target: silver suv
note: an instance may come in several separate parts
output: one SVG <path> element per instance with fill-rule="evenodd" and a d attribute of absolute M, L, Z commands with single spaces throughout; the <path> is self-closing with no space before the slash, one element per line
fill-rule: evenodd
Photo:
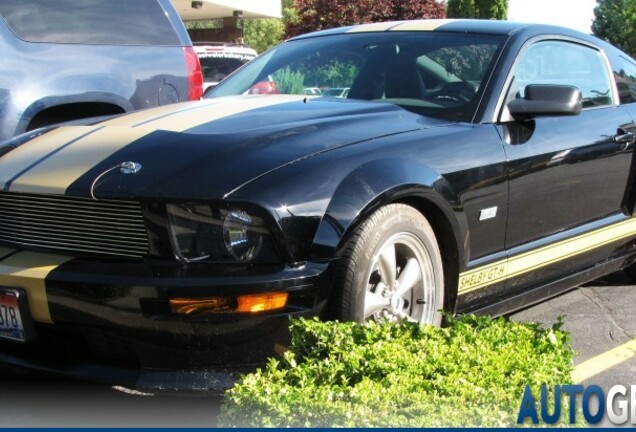
<path fill-rule="evenodd" d="M 169 0 L 0 0 L 0 7 L 0 124 L 0 140 L 53 123 L 103 115 L 109 115 L 181 101 L 200 99 L 202 92 L 202 76 L 199 62 L 183 23 Z"/>

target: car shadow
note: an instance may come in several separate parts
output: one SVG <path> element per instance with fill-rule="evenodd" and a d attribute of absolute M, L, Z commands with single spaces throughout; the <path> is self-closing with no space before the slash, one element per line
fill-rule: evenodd
<path fill-rule="evenodd" d="M 598 279 L 586 283 L 581 285 L 581 287 L 600 286 L 622 286 L 635 285 L 634 280 L 628 276 L 625 272 L 621 270 Z"/>

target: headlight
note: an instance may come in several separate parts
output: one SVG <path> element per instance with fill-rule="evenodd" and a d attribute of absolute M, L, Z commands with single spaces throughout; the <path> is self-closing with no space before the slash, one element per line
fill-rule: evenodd
<path fill-rule="evenodd" d="M 262 248 L 263 240 L 263 234 L 262 229 L 258 229 L 259 224 L 254 217 L 242 210 L 231 210 L 226 213 L 223 225 L 223 231 L 224 241 L 226 248 L 232 257 L 239 261 L 250 261 L 259 254 Z"/>
<path fill-rule="evenodd" d="M 279 261 L 275 246 L 270 233 L 262 219 L 242 209 L 218 209 L 207 205 L 189 204 L 167 204 L 167 211 L 173 248 L 177 258 L 185 262 L 204 261 L 227 262 L 244 262 L 274 263 Z"/>

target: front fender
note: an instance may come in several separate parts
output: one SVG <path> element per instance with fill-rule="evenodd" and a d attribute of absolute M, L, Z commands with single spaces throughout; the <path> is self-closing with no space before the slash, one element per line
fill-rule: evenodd
<path fill-rule="evenodd" d="M 303 160 L 270 173 L 236 191 L 231 197 L 232 201 L 254 203 L 266 209 L 277 223 L 279 232 L 286 249 L 286 259 L 297 262 L 312 260 L 334 259 L 337 255 L 337 250 L 360 222 L 378 207 L 391 202 L 417 200 L 436 207 L 450 225 L 458 242 L 466 237 L 466 222 L 458 196 L 442 175 L 419 160 L 393 157 L 396 151 L 389 148 L 377 153 L 362 153 L 351 147 Z M 463 246 L 455 248 L 463 252 Z"/>
<path fill-rule="evenodd" d="M 393 202 L 418 200 L 434 206 L 441 212 L 454 231 L 456 240 L 463 239 L 467 230 L 467 224 L 459 197 L 443 176 L 431 168 L 415 161 L 399 158 L 392 158 L 372 161 L 359 166 L 343 179 L 335 191 L 316 232 L 312 245 L 311 259 L 332 258 L 359 224 L 363 222 L 373 211 L 382 206 Z M 457 249 L 460 253 L 463 249 L 458 242 Z"/>

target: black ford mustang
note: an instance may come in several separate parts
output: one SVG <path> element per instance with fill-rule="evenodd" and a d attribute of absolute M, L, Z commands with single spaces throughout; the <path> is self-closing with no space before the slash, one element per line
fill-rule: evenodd
<path fill-rule="evenodd" d="M 541 300 L 608 273 L 631 266 L 636 257 L 635 180 L 636 61 L 596 38 L 562 28 L 502 22 L 432 20 L 370 24 L 326 31 L 295 38 L 267 52 L 224 81 L 201 102 L 173 105 L 86 124 L 37 130 L 0 145 L 0 362 L 136 384 L 140 387 L 195 388 L 223 387 L 229 383 L 226 372 L 255 364 L 284 347 L 288 316 L 319 316 L 344 320 L 390 320 L 440 324 L 440 310 L 454 312 L 503 313 Z M 341 88 L 346 99 L 304 95 L 308 88 Z"/>

